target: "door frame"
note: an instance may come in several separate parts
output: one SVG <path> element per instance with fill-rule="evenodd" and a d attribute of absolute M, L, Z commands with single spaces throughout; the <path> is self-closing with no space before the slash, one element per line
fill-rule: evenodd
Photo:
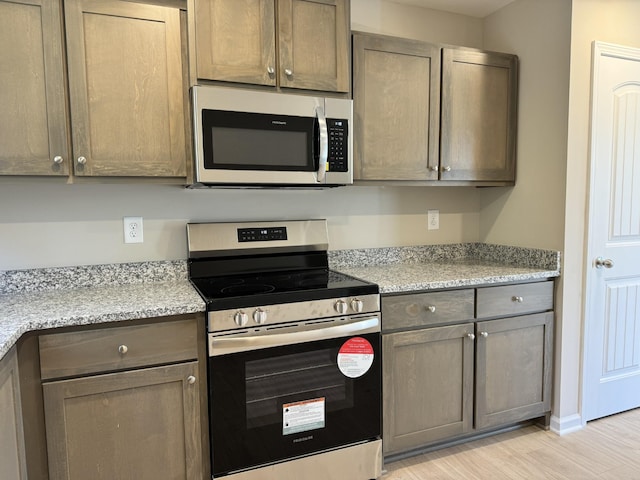
<path fill-rule="evenodd" d="M 613 56 L 619 58 L 640 61 L 640 49 L 601 41 L 592 41 L 592 58 L 590 102 L 588 168 L 586 225 L 585 236 L 585 252 L 584 263 L 585 269 L 582 293 L 583 297 L 582 303 L 584 324 L 582 331 L 582 344 L 580 387 L 580 411 L 581 423 L 583 427 L 587 424 L 585 410 L 589 373 L 587 369 L 589 349 L 588 345 L 593 325 L 591 318 L 592 302 L 589 298 L 589 292 L 597 280 L 593 263 L 598 253 L 592 232 L 596 198 L 593 191 L 597 181 L 595 177 L 596 169 L 596 161 L 595 157 L 597 139 L 594 133 L 594 119 L 597 111 L 596 86 L 596 81 L 599 77 L 601 65 L 600 59 L 604 56 Z"/>

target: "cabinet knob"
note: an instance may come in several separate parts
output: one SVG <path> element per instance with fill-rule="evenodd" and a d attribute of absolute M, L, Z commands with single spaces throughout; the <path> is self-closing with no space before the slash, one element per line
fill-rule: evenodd
<path fill-rule="evenodd" d="M 518 303 L 522 303 L 524 300 L 525 299 L 521 296 L 513 296 L 512 299 L 512 301 Z"/>
<path fill-rule="evenodd" d="M 475 339 L 475 335 L 472 333 L 468 333 L 467 336 L 470 340 L 474 340 Z"/>
<path fill-rule="evenodd" d="M 431 171 L 438 171 L 439 167 L 436 165 L 432 165 L 434 166 L 430 166 L 427 168 Z"/>
<path fill-rule="evenodd" d="M 77 163 L 81 165 L 85 165 L 87 161 L 86 157 L 82 156 L 81 156 L 77 158 Z"/>
<path fill-rule="evenodd" d="M 484 331 L 480 332 L 479 331 L 479 335 L 484 338 L 487 338 L 488 336 L 488 332 Z"/>
<path fill-rule="evenodd" d="M 58 164 L 58 165 L 63 163 L 64 160 L 62 156 L 58 155 L 53 158 L 53 163 Z"/>
<path fill-rule="evenodd" d="M 426 305 L 426 310 L 427 310 L 432 313 L 435 313 L 436 309 L 436 306 L 434 305 L 428 305 L 427 307 Z"/>
<path fill-rule="evenodd" d="M 287 77 L 292 77 L 293 75 L 293 71 L 290 69 L 285 69 L 284 72 Z"/>
<path fill-rule="evenodd" d="M 268 66 L 267 69 L 267 73 L 270 75 L 268 76 L 273 76 L 275 72 L 275 70 L 273 66 Z"/>
<path fill-rule="evenodd" d="M 128 351 L 128 347 L 127 346 L 123 344 L 118 347 L 118 351 L 121 355 L 125 355 Z"/>
<path fill-rule="evenodd" d="M 443 166 L 442 169 L 443 171 L 447 172 L 451 171 L 451 167 L 449 166 Z"/>
<path fill-rule="evenodd" d="M 187 377 L 187 380 L 188 384 L 193 385 L 196 381 L 196 377 L 192 375 L 191 375 Z"/>

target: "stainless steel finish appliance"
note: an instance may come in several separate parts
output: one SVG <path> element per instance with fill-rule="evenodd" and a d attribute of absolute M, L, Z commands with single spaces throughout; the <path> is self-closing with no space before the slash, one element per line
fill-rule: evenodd
<path fill-rule="evenodd" d="M 196 186 L 235 187 L 325 187 L 353 184 L 352 151 L 352 100 L 348 99 L 277 93 L 207 85 L 192 87 Z"/>
<path fill-rule="evenodd" d="M 307 480 L 366 480 L 379 478 L 382 468 L 381 423 L 381 363 L 380 300 L 378 286 L 328 269 L 326 224 L 324 220 L 273 222 L 189 224 L 187 228 L 189 251 L 189 271 L 191 280 L 207 303 L 208 375 L 212 478 L 234 480 L 303 478 Z"/>

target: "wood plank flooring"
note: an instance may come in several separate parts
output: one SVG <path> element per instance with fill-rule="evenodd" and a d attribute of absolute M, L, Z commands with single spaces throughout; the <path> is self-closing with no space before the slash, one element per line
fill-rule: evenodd
<path fill-rule="evenodd" d="M 616 480 L 640 480 L 640 409 L 637 409 L 590 422 L 582 430 L 562 436 L 532 426 L 402 460 L 384 465 L 387 472 L 381 480 L 480 480 L 523 479 L 586 480 L 593 479 Z"/>

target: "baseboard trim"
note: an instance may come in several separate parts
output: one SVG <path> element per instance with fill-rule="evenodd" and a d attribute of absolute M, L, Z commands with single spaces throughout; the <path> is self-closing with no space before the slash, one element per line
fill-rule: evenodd
<path fill-rule="evenodd" d="M 575 414 L 564 417 L 558 417 L 554 415 L 551 415 L 550 430 L 559 435 L 563 435 L 571 433 L 582 429 L 584 426 L 582 418 L 579 414 Z"/>

